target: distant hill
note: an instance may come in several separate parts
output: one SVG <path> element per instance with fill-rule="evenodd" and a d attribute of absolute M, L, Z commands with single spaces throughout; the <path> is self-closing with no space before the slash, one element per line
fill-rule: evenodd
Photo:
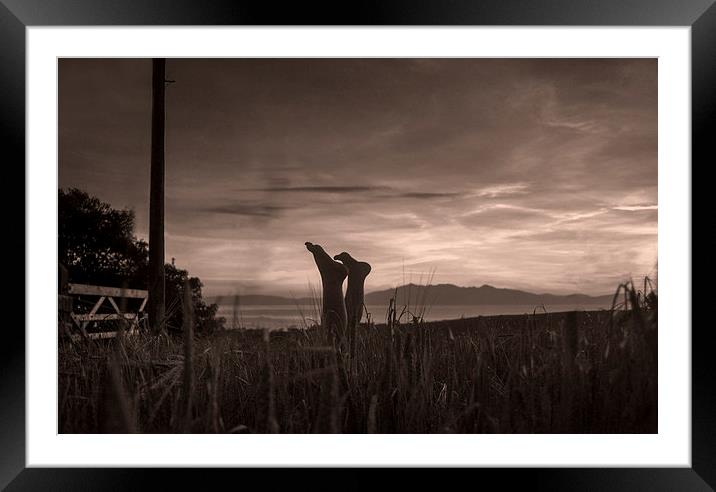
<path fill-rule="evenodd" d="M 461 287 L 451 284 L 442 284 L 427 286 L 408 284 L 397 288 L 397 305 L 405 305 L 409 299 L 411 305 L 419 304 L 434 305 L 590 305 L 610 304 L 613 295 L 591 296 L 581 294 L 561 295 L 547 294 L 537 294 L 514 289 L 498 288 L 488 285 L 484 285 L 480 287 Z M 278 296 L 262 295 L 247 295 L 239 297 L 238 305 L 313 305 L 313 300 L 307 297 L 299 298 L 290 298 Z M 366 304 L 377 305 L 387 305 L 390 299 L 396 295 L 396 289 L 387 289 L 366 294 L 365 298 Z M 217 296 L 209 298 L 210 302 L 219 302 L 224 305 L 233 303 L 232 296 Z"/>
<path fill-rule="evenodd" d="M 480 287 L 461 287 L 450 284 L 441 284 L 429 286 L 421 286 L 413 284 L 409 284 L 397 288 L 397 305 L 404 305 L 408 299 L 412 305 L 416 303 L 431 305 L 527 305 L 554 304 L 577 305 L 602 304 L 611 302 L 612 295 L 596 296 L 597 297 L 580 294 L 563 295 L 545 294 L 536 294 L 519 290 L 503 288 L 498 288 L 488 285 L 484 285 Z M 396 289 L 388 289 L 366 294 L 366 304 L 387 304 L 391 298 L 396 295 Z"/>

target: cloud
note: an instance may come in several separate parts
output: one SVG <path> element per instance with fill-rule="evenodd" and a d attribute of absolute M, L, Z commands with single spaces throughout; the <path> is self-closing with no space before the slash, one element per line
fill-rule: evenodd
<path fill-rule="evenodd" d="M 543 210 L 501 204 L 485 206 L 460 217 L 460 223 L 469 227 L 479 227 L 483 229 L 502 229 L 520 227 L 535 227 L 543 224 L 547 224 L 552 217 Z"/>
<path fill-rule="evenodd" d="M 305 193 L 328 194 L 370 194 L 368 199 L 407 198 L 422 199 L 445 198 L 460 196 L 460 192 L 439 192 L 405 191 L 387 186 L 292 186 L 288 187 L 274 187 L 247 189 L 241 191 L 260 192 L 283 193 Z"/>
<path fill-rule="evenodd" d="M 272 187 L 253 189 L 241 190 L 244 191 L 256 191 L 280 193 L 354 193 L 378 191 L 387 189 L 386 187 L 374 186 L 298 186 L 294 187 Z"/>
<path fill-rule="evenodd" d="M 463 194 L 456 192 L 397 192 L 390 195 L 382 195 L 381 198 L 389 198 L 393 197 L 398 198 L 409 198 L 423 200 L 428 199 L 445 198 L 449 198 L 461 196 Z"/>
<path fill-rule="evenodd" d="M 614 210 L 627 211 L 633 211 L 654 210 L 658 210 L 658 205 L 621 205 L 613 207 Z"/>
<path fill-rule="evenodd" d="M 222 205 L 206 208 L 205 207 L 204 211 L 213 213 L 255 217 L 276 217 L 286 210 L 287 207 L 263 204 L 235 203 L 234 204 Z"/>
<path fill-rule="evenodd" d="M 514 183 L 510 184 L 500 184 L 483 188 L 476 192 L 476 196 L 482 197 L 495 198 L 526 193 L 529 186 L 527 183 Z"/>

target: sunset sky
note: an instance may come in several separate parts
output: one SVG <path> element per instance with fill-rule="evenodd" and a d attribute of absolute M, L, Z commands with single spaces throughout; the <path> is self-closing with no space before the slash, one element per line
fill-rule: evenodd
<path fill-rule="evenodd" d="M 203 280 L 206 294 L 256 293 L 304 295 L 308 283 L 319 285 L 319 276 L 304 241 L 321 244 L 332 255 L 345 251 L 373 266 L 365 287 L 369 291 L 418 280 L 435 271 L 433 282 L 467 286 L 487 284 L 539 292 L 603 294 L 613 292 L 620 280 L 654 273 L 657 259 L 657 61 L 629 59 L 317 59 L 168 59 L 167 78 L 176 81 L 167 88 L 166 173 L 166 258 Z M 136 214 L 136 236 L 148 238 L 151 103 L 151 61 L 68 59 L 59 61 L 59 187 L 78 187 L 119 208 L 132 208 Z"/>

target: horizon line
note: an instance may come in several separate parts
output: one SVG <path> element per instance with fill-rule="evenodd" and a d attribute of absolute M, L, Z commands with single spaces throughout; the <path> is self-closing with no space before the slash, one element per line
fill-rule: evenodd
<path fill-rule="evenodd" d="M 518 288 L 504 287 L 498 287 L 488 284 L 464 286 L 451 283 L 445 283 L 422 285 L 411 282 L 392 287 L 379 288 L 365 293 L 368 295 L 407 287 L 424 288 L 433 288 L 441 286 L 449 286 L 461 289 L 472 289 L 491 288 L 497 290 L 509 290 L 529 294 L 541 296 L 554 296 L 558 297 L 583 296 L 595 298 L 599 297 L 614 296 L 617 288 L 611 293 L 593 294 L 587 294 L 580 292 L 573 292 L 561 294 L 557 294 L 550 292 L 535 292 Z M 300 296 L 290 295 L 286 295 L 271 293 L 263 293 L 231 294 L 227 293 L 219 294 L 210 294 L 205 297 L 220 297 L 240 297 L 257 296 L 283 298 L 290 300 L 301 299 L 312 296 L 310 292 L 306 292 Z"/>

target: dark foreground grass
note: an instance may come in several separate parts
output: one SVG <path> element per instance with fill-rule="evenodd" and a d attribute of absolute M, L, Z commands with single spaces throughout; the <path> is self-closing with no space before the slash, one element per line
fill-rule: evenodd
<path fill-rule="evenodd" d="M 327 331 L 319 327 L 283 332 L 232 330 L 204 337 L 192 337 L 189 346 L 182 336 L 125 335 L 111 341 L 61 342 L 59 349 L 59 433 L 137 432 L 150 433 L 267 433 L 657 433 L 657 320 L 656 293 L 645 297 L 627 283 L 617 294 L 622 303 L 610 311 L 499 316 L 432 322 L 393 323 L 359 328 L 354 357 L 341 353 Z"/>

